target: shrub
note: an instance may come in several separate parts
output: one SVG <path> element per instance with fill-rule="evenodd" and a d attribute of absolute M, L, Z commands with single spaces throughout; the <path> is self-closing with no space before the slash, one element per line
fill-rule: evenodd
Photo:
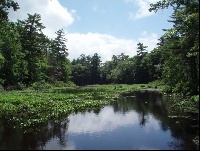
<path fill-rule="evenodd" d="M 32 84 L 32 88 L 36 90 L 40 90 L 49 89 L 51 88 L 51 86 L 48 82 L 47 84 L 44 80 L 40 81 L 39 81 Z"/>
<path fill-rule="evenodd" d="M 168 93 L 172 93 L 172 87 L 170 86 L 165 86 L 163 90 L 163 92 Z"/>
<path fill-rule="evenodd" d="M 71 81 L 66 82 L 60 81 L 56 81 L 54 84 L 55 87 L 76 87 L 76 84 L 75 84 Z"/>

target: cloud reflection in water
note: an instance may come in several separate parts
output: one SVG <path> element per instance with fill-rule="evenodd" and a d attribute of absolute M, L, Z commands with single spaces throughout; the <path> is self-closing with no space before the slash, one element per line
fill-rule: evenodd
<path fill-rule="evenodd" d="M 120 127 L 131 125 L 129 126 L 139 126 L 139 120 L 138 113 L 137 113 L 134 111 L 133 110 L 125 113 L 118 112 L 114 112 L 112 107 L 108 106 L 107 106 L 103 108 L 98 115 L 93 112 L 78 113 L 78 114 L 71 115 L 68 117 L 70 122 L 69 125 L 68 129 L 68 133 L 78 134 L 81 133 L 100 133 L 108 131 L 112 131 Z M 158 130 L 159 128 L 159 124 L 152 116 L 148 116 L 148 123 L 146 123 L 145 127 L 143 127 L 146 133 L 148 133 L 151 129 Z"/>

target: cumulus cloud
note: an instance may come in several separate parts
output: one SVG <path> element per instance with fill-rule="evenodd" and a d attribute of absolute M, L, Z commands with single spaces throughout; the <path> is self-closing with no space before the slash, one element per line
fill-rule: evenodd
<path fill-rule="evenodd" d="M 120 54 L 123 52 L 126 54 L 134 55 L 134 47 L 136 46 L 136 42 L 131 40 L 120 39 L 115 37 L 111 35 L 106 34 L 92 33 L 83 34 L 77 33 L 72 33 L 70 34 L 69 34 L 65 37 L 69 40 L 68 41 L 67 45 L 69 49 L 69 57 L 72 58 L 76 58 L 80 57 L 81 54 L 89 55 L 93 55 L 94 53 L 98 53 L 98 54 L 104 62 L 105 61 L 110 60 L 113 54 L 114 55 Z"/>
<path fill-rule="evenodd" d="M 9 15 L 9 19 L 13 21 L 17 21 L 17 19 L 22 20 L 27 19 L 28 15 L 26 14 L 28 13 L 32 15 L 36 13 L 41 15 L 41 21 L 44 25 L 46 28 L 44 29 L 44 33 L 50 37 L 55 37 L 55 32 L 60 29 L 62 28 L 66 28 L 71 25 L 74 21 L 73 15 L 71 15 L 76 13 L 75 9 L 70 12 L 59 3 L 58 0 L 14 0 L 19 4 L 20 8 L 15 12 L 11 10 L 10 9 Z"/>
<path fill-rule="evenodd" d="M 140 38 L 136 39 L 137 40 L 129 39 L 123 39 L 112 36 L 113 35 L 94 33 L 81 34 L 79 33 L 71 33 L 66 35 L 67 40 L 68 40 L 67 44 L 66 44 L 69 50 L 69 58 L 73 59 L 77 59 L 82 54 L 93 56 L 94 53 L 97 53 L 101 58 L 102 62 L 103 62 L 111 60 L 112 56 L 115 55 L 119 55 L 122 53 L 131 57 L 135 56 L 137 53 L 137 43 L 140 42 L 144 44 L 144 45 L 149 47 L 147 48 L 149 52 L 154 48 L 155 48 L 157 43 L 158 43 L 158 37 L 155 33 L 150 34 L 143 32 Z"/>
<path fill-rule="evenodd" d="M 125 2 L 132 2 L 138 6 L 140 8 L 135 12 L 137 13 L 133 13 L 133 11 L 130 11 L 129 14 L 129 18 L 131 19 L 135 19 L 133 20 L 146 17 L 154 14 L 153 12 L 149 12 L 150 5 L 151 3 L 155 3 L 159 0 L 133 0 L 135 1 L 131 0 L 125 0 Z"/>

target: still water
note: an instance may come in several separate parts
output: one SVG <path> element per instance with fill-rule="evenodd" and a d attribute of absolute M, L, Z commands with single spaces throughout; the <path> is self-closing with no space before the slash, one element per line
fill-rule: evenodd
<path fill-rule="evenodd" d="M 194 136 L 198 134 L 198 119 L 187 115 L 184 115 L 180 117 L 168 113 L 166 102 L 161 94 L 157 92 L 146 91 L 144 92 L 134 92 L 126 96 L 123 96 L 117 101 L 105 106 L 99 110 L 93 111 L 89 111 L 82 113 L 71 114 L 63 121 L 55 123 L 48 123 L 46 126 L 42 127 L 40 133 L 34 134 L 25 134 L 18 130 L 10 128 L 0 123 L 0 149 L 11 149 L 54 150 L 101 150 L 105 149 L 110 150 L 126 150 L 124 149 L 133 150 L 148 150 L 152 149 L 159 150 L 177 150 L 175 149 L 184 150 L 198 150 L 200 147 L 193 142 Z"/>

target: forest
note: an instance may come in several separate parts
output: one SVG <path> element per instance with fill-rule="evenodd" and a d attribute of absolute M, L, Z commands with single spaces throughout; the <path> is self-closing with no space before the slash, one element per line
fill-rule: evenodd
<path fill-rule="evenodd" d="M 149 52 L 147 50 L 145 44 L 138 42 L 137 47 L 137 55 L 133 56 L 129 56 L 123 53 L 113 55 L 111 61 L 102 62 L 101 57 L 96 53 L 87 56 L 83 54 L 78 58 L 70 61 L 68 57 L 67 39 L 65 39 L 65 33 L 62 28 L 55 32 L 57 38 L 51 39 L 42 32 L 45 27 L 41 21 L 41 15 L 36 13 L 34 14 L 27 14 L 27 19 L 15 22 L 11 22 L 8 17 L 10 8 L 16 11 L 21 8 L 16 1 L 10 0 L 1 0 L 0 3 L 0 89 L 5 90 L 19 90 L 42 83 L 53 85 L 57 83 L 62 83 L 68 85 L 75 85 L 80 86 L 98 84 L 146 84 L 150 82 L 156 82 L 161 83 L 166 86 L 166 92 L 180 93 L 189 96 L 195 96 L 199 98 L 199 0 L 162 0 L 154 4 L 151 4 L 149 10 L 156 12 L 160 9 L 166 9 L 169 7 L 173 7 L 173 13 L 168 21 L 174 26 L 169 29 L 163 29 L 166 33 L 160 37 L 156 48 Z"/>

